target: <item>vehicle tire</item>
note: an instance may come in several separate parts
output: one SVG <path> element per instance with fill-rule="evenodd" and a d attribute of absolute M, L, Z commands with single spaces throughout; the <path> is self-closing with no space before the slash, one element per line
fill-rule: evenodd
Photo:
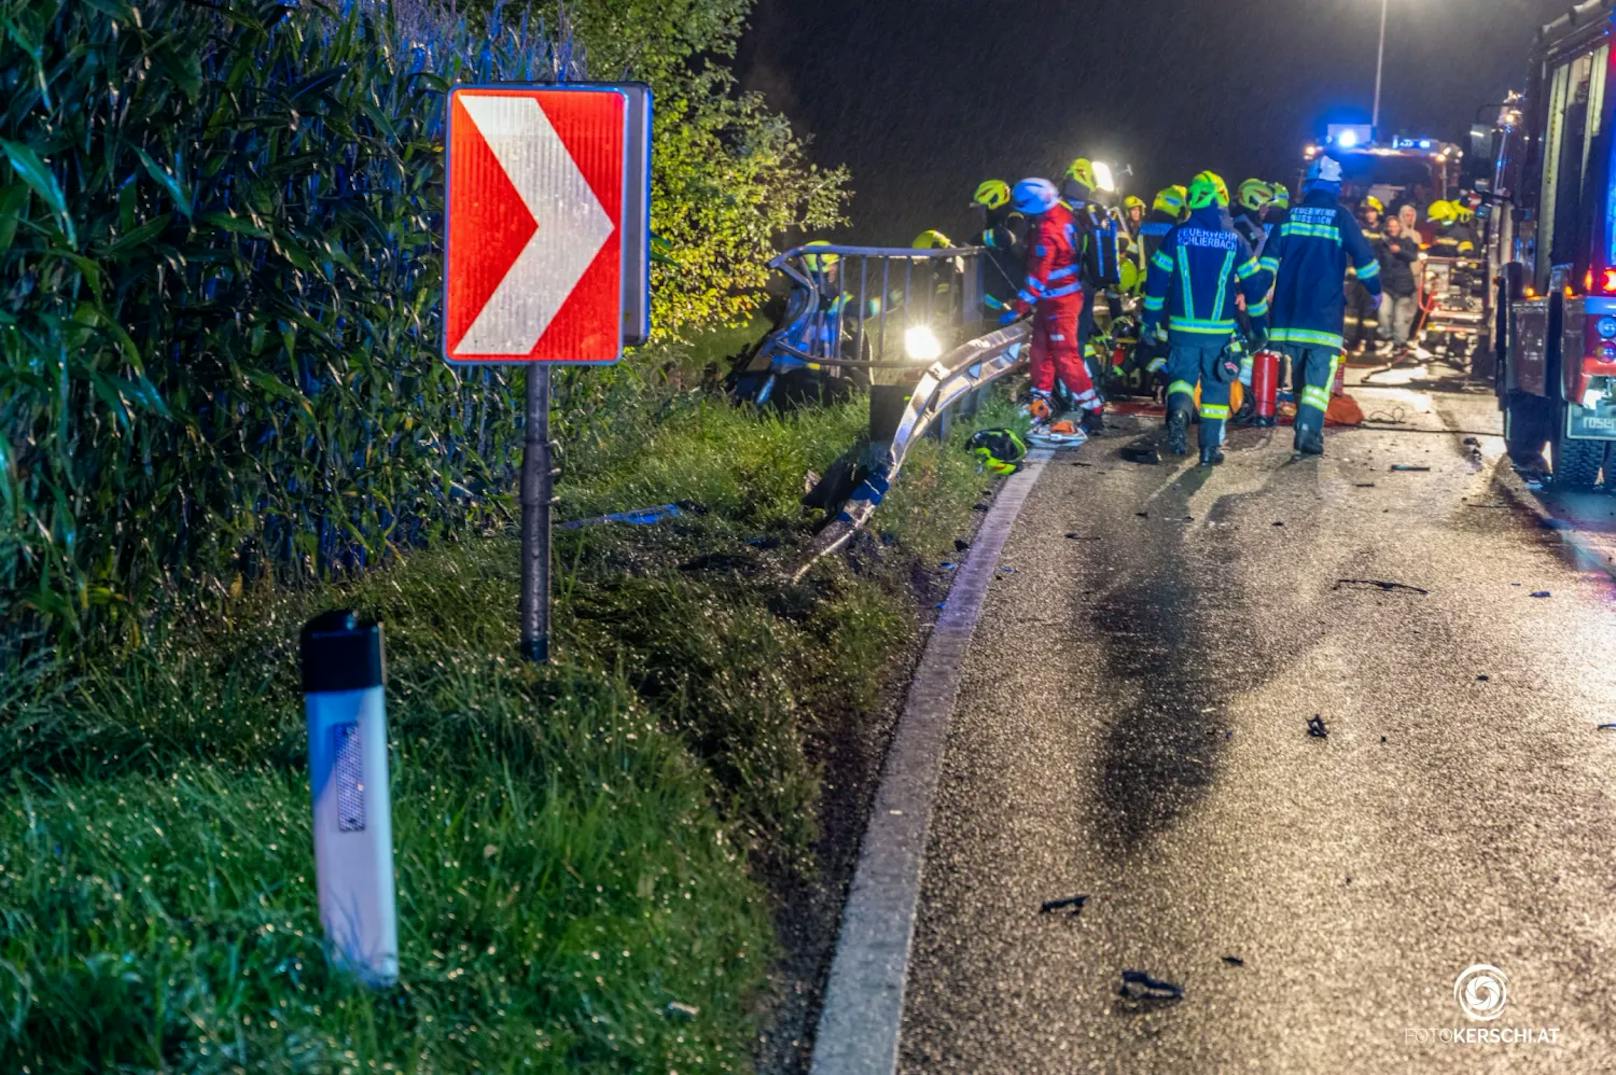
<path fill-rule="evenodd" d="M 1542 466 L 1547 443 L 1552 435 L 1553 407 L 1549 400 L 1522 392 L 1511 392 L 1506 397 L 1504 407 L 1504 436 L 1509 457 L 1516 465 L 1526 467 Z"/>
<path fill-rule="evenodd" d="M 1579 492 L 1590 491 L 1597 487 L 1609 442 L 1601 440 L 1574 439 L 1565 434 L 1568 404 L 1562 403 L 1558 409 L 1556 426 L 1552 437 L 1553 451 L 1552 468 L 1554 484 L 1561 489 Z"/>

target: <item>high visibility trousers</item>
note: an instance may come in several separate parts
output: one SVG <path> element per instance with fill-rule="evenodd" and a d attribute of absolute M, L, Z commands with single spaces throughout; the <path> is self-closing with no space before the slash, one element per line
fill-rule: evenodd
<path fill-rule="evenodd" d="M 1231 385 L 1217 379 L 1215 368 L 1223 353 L 1223 341 L 1214 346 L 1173 345 L 1168 356 L 1166 372 L 1169 381 L 1167 400 L 1169 415 L 1175 411 L 1191 412 L 1195 409 L 1194 395 L 1199 382 L 1201 397 L 1199 411 L 1199 441 L 1202 446 L 1213 446 L 1222 444 L 1230 407 Z"/>
<path fill-rule="evenodd" d="M 1033 390 L 1049 395 L 1053 393 L 1057 376 L 1078 407 L 1087 410 L 1097 410 L 1103 405 L 1078 350 L 1077 325 L 1084 297 L 1079 293 L 1061 299 L 1042 302 L 1035 307 L 1029 369 Z"/>
<path fill-rule="evenodd" d="M 1282 343 L 1278 348 L 1291 357 L 1294 383 L 1298 390 L 1295 430 L 1299 441 L 1304 431 L 1322 433 L 1337 369 L 1342 357 L 1340 352 L 1332 348 Z"/>

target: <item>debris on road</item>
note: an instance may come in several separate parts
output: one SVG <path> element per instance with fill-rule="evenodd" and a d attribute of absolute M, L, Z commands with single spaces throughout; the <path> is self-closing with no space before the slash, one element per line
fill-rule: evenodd
<path fill-rule="evenodd" d="M 1149 518 L 1149 514 L 1148 511 L 1141 511 L 1135 513 L 1136 517 L 1145 518 Z"/>
<path fill-rule="evenodd" d="M 1386 592 L 1401 591 L 1411 592 L 1422 595 L 1427 595 L 1431 592 L 1426 589 L 1411 585 L 1393 581 L 1370 579 L 1344 579 L 1338 579 L 1332 589 L 1338 590 L 1344 587 L 1376 587 Z"/>
<path fill-rule="evenodd" d="M 1423 465 L 1394 464 L 1389 469 L 1394 472 L 1428 472 L 1432 470 L 1431 466 Z"/>
<path fill-rule="evenodd" d="M 1552 592 L 1545 590 L 1531 592 L 1530 596 L 1534 598 L 1548 598 L 1552 596 Z"/>
<path fill-rule="evenodd" d="M 1069 897 L 1044 901 L 1040 907 L 1040 914 L 1047 914 L 1060 909 L 1071 908 L 1070 916 L 1076 916 L 1081 912 L 1089 897 L 1086 893 Z"/>
<path fill-rule="evenodd" d="M 1237 967 L 1241 967 L 1245 966 L 1245 962 L 1242 958 L 1232 955 L 1224 955 L 1222 958 L 1223 962 L 1231 966 Z"/>
<path fill-rule="evenodd" d="M 677 1001 L 671 1001 L 666 1005 L 665 1012 L 668 1016 L 688 1020 L 695 1019 L 699 1015 L 700 1007 Z"/>
<path fill-rule="evenodd" d="M 1122 983 L 1118 995 L 1131 1000 L 1181 1000 L 1184 995 L 1184 988 L 1178 984 L 1154 978 L 1143 972 L 1135 970 L 1123 970 L 1122 975 Z"/>
<path fill-rule="evenodd" d="M 1311 737 L 1322 738 L 1327 738 L 1328 734 L 1328 730 L 1320 715 L 1316 715 L 1309 719 L 1307 726 L 1308 735 Z"/>
<path fill-rule="evenodd" d="M 950 572 L 956 570 L 959 565 L 954 562 L 945 561 L 939 564 L 939 569 L 946 572 Z"/>
<path fill-rule="evenodd" d="M 971 542 L 958 538 L 954 540 L 954 545 L 957 552 L 963 552 L 968 551 L 971 547 Z"/>
<path fill-rule="evenodd" d="M 1283 527 L 1286 525 L 1284 521 L 1277 520 L 1270 524 L 1274 527 Z"/>
<path fill-rule="evenodd" d="M 1473 436 L 1468 436 L 1463 439 L 1462 444 L 1468 446 L 1479 448 L 1482 445 L 1479 439 Z"/>
<path fill-rule="evenodd" d="M 1354 488 L 1376 488 L 1376 482 L 1362 482 L 1360 483 L 1354 483 Z"/>
<path fill-rule="evenodd" d="M 1487 674 L 1478 674 L 1475 679 L 1479 682 L 1486 682 L 1490 681 L 1490 676 Z"/>
<path fill-rule="evenodd" d="M 1074 532 L 1069 532 L 1065 534 L 1065 538 L 1069 540 L 1079 541 L 1090 540 L 1099 540 L 1098 536 L 1091 535 L 1087 536 Z"/>
<path fill-rule="evenodd" d="M 1119 454 L 1125 460 L 1144 465 L 1159 465 L 1162 461 L 1159 450 L 1154 444 L 1132 445 L 1123 446 Z"/>
<path fill-rule="evenodd" d="M 1604 731 L 1607 730 L 1616 730 L 1616 722 L 1600 723 L 1596 728 L 1596 730 Z"/>

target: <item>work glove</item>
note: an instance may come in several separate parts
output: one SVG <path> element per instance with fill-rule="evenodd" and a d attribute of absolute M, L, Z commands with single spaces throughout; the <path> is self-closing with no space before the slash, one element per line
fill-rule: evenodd
<path fill-rule="evenodd" d="M 1022 315 L 1013 309 L 1006 309 L 1000 316 L 998 320 L 999 325 L 1003 326 L 1007 326 L 1020 319 Z"/>

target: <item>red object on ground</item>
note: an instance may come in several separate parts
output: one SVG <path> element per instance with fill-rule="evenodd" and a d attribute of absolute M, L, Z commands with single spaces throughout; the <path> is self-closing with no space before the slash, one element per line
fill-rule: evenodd
<path fill-rule="evenodd" d="M 1261 350 L 1253 355 L 1252 389 L 1255 414 L 1260 419 L 1272 420 L 1276 415 L 1277 385 L 1281 356 L 1275 351 Z"/>

